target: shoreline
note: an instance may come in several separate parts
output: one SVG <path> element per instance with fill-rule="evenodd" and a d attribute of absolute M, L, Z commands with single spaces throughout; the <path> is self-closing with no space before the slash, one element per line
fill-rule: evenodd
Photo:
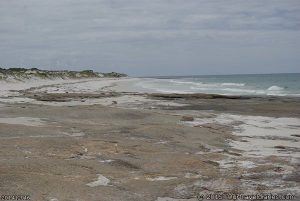
<path fill-rule="evenodd" d="M 173 200 L 195 200 L 198 193 L 206 194 L 219 192 L 228 193 L 272 193 L 300 195 L 299 188 L 299 166 L 300 162 L 299 149 L 300 103 L 299 98 L 285 97 L 242 97 L 205 94 L 173 94 L 134 92 L 126 90 L 126 82 L 134 82 L 136 78 L 108 79 L 104 78 L 97 80 L 83 80 L 73 83 L 65 83 L 43 86 L 36 86 L 16 91 L 7 97 L 0 97 L 0 137 L 1 141 L 0 172 L 0 189 L 6 192 L 23 192 L 38 200 L 75 200 L 98 200 L 99 196 L 103 200 Z M 46 192 L 49 187 L 52 192 Z M 14 186 L 17 181 L 18 187 Z M 120 90 L 116 90 L 121 85 Z"/>

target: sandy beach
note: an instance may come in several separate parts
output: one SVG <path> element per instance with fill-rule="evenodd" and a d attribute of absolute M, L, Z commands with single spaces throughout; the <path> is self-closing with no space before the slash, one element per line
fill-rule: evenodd
<path fill-rule="evenodd" d="M 300 97 L 258 96 L 233 96 L 206 94 L 177 94 L 141 90 L 133 84 L 143 78 L 98 78 L 44 83 L 1 83 L 0 98 L 0 191 L 10 195 L 29 195 L 32 200 L 63 201 L 114 201 L 193 201 L 200 200 L 199 196 L 215 193 L 222 194 L 265 194 L 294 195 L 299 199 L 300 193 L 300 153 Z"/>

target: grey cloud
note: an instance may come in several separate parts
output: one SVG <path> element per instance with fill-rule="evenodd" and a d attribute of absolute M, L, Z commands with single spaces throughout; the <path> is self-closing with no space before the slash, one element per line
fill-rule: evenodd
<path fill-rule="evenodd" d="M 203 0 L 71 0 L 1 0 L 0 5 L 0 66 L 30 66 L 56 69 L 63 68 L 76 69 L 91 68 L 101 71 L 122 71 L 134 75 L 161 74 L 180 74 L 190 72 L 189 74 L 283 72 L 298 72 L 299 60 L 297 53 L 300 49 L 300 4 L 297 0 Z"/>

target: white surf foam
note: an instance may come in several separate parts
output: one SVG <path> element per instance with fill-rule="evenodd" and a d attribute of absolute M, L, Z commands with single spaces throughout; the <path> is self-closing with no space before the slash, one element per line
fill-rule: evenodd
<path fill-rule="evenodd" d="M 151 78 L 153 79 L 141 79 L 137 81 L 136 85 L 142 89 L 147 90 L 151 92 L 172 93 L 203 93 L 229 95 L 265 95 L 288 96 L 286 95 L 294 96 L 298 96 L 300 95 L 287 90 L 283 87 L 275 86 L 275 85 L 268 88 L 265 88 L 261 86 L 250 85 L 245 83 L 233 82 L 225 82 L 221 83 L 213 82 L 206 83 L 197 81 L 190 81 L 171 79 L 157 79 Z"/>
<path fill-rule="evenodd" d="M 110 182 L 110 180 L 102 175 L 100 174 L 98 174 L 98 179 L 96 181 L 86 184 L 87 186 L 91 187 L 104 186 L 108 186 Z"/>
<path fill-rule="evenodd" d="M 284 88 L 283 88 L 275 85 L 270 87 L 266 90 L 273 91 L 277 91 L 284 90 Z"/>
<path fill-rule="evenodd" d="M 245 83 L 222 83 L 221 86 L 245 86 Z"/>

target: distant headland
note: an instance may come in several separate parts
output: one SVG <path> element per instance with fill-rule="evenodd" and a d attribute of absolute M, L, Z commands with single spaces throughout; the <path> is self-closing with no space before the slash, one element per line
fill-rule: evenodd
<path fill-rule="evenodd" d="M 54 71 L 56 70 L 43 70 L 36 68 L 0 68 L 0 80 L 9 80 L 13 79 L 18 80 L 35 79 L 33 78 L 42 79 L 55 79 L 59 78 L 64 79 L 72 79 L 93 78 L 114 77 L 127 77 L 127 75 L 122 73 L 112 72 L 109 73 L 95 72 L 92 70 L 75 71 L 63 70 Z"/>

